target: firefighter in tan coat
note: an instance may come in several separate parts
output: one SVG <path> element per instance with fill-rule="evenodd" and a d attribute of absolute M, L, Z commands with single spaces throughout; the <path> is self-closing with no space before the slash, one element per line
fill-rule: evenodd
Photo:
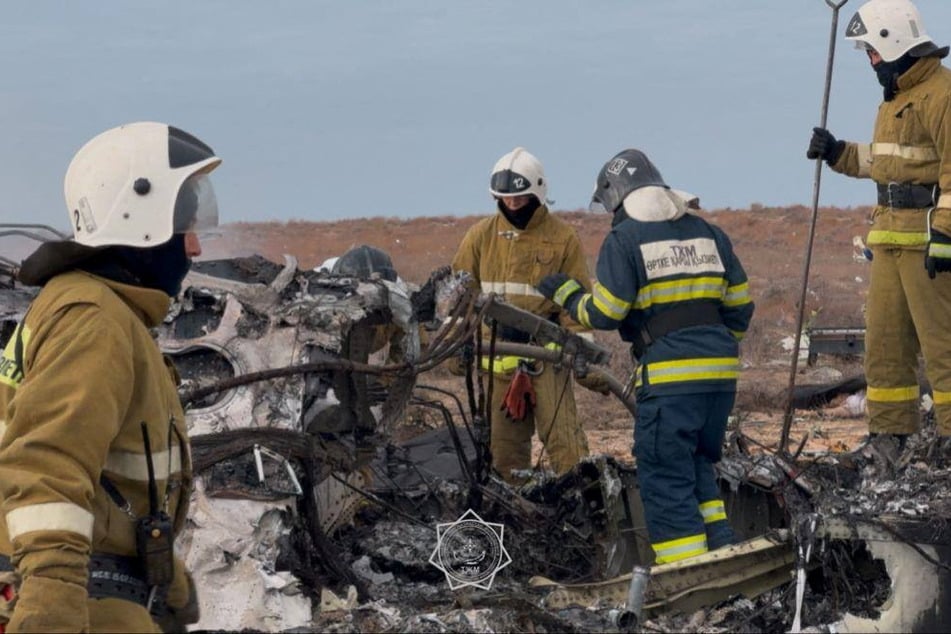
<path fill-rule="evenodd" d="M 865 369 L 868 384 L 867 401 L 870 434 L 899 447 L 919 428 L 918 352 L 923 353 L 928 381 L 931 385 L 939 435 L 951 437 L 951 270 L 951 72 L 940 63 L 950 49 L 937 47 L 927 34 L 916 7 L 906 0 L 871 0 L 859 8 L 846 27 L 845 36 L 865 51 L 884 91 L 884 101 L 879 107 L 871 144 L 840 141 L 824 128 L 814 128 L 807 157 L 824 159 L 836 172 L 876 181 L 878 196 L 867 241 L 873 255 L 868 294 Z"/>
<path fill-rule="evenodd" d="M 541 162 L 523 148 L 516 148 L 499 159 L 491 173 L 490 191 L 497 201 L 498 213 L 480 221 L 468 230 L 452 262 L 452 270 L 470 273 L 483 293 L 496 293 L 513 305 L 556 322 L 575 331 L 583 329 L 557 305 L 549 301 L 534 288 L 548 274 L 563 272 L 587 283 L 590 278 L 579 238 L 571 227 L 550 213 L 546 205 L 547 186 Z M 588 453 L 588 444 L 577 413 L 570 370 L 545 363 L 507 356 L 484 358 L 482 370 L 493 376 L 490 450 L 494 467 L 509 483 L 518 481 L 511 471 L 531 468 L 531 438 L 537 432 L 556 474 L 565 473 Z M 513 328 L 499 327 L 497 334 L 498 340 L 531 344 L 528 334 Z M 578 382 L 587 388 L 606 394 L 608 389 L 603 380 L 590 373 Z M 486 326 L 482 336 L 488 341 L 489 330 Z"/>
<path fill-rule="evenodd" d="M 0 362 L 0 573 L 8 584 L 0 611 L 7 632 L 160 631 L 160 626 L 182 630 L 185 623 L 197 621 L 197 601 L 182 562 L 172 556 L 172 543 L 185 522 L 192 477 L 185 418 L 176 389 L 178 375 L 164 358 L 149 330 L 161 323 L 188 270 L 191 258 L 201 253 L 195 229 L 217 224 L 217 209 L 207 174 L 221 162 L 208 146 L 187 133 L 164 124 L 143 121 L 106 131 L 85 144 L 72 160 L 65 178 L 65 192 L 74 240 L 45 243 L 22 264 L 20 281 L 42 288 L 4 348 Z"/>

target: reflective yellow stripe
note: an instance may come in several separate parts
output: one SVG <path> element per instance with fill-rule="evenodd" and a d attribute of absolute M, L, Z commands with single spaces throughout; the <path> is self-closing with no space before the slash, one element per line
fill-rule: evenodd
<path fill-rule="evenodd" d="M 588 328 L 592 327 L 588 310 L 588 304 L 592 298 L 590 294 L 585 294 L 579 303 L 577 309 L 577 319 L 579 323 Z"/>
<path fill-rule="evenodd" d="M 749 287 L 748 282 L 727 288 L 723 301 L 724 305 L 729 307 L 733 307 L 745 304 L 750 303 L 751 299 L 750 298 Z"/>
<path fill-rule="evenodd" d="M 951 257 L 951 244 L 941 244 L 933 242 L 929 244 L 929 255 L 937 257 L 947 258 Z"/>
<path fill-rule="evenodd" d="M 634 302 L 634 308 L 644 310 L 655 304 L 661 304 L 696 299 L 722 299 L 725 293 L 726 283 L 722 278 L 710 277 L 690 278 L 664 282 L 651 283 L 641 288 Z"/>
<path fill-rule="evenodd" d="M 745 332 L 733 330 L 730 331 L 736 339 L 738 341 L 742 341 L 745 336 Z"/>
<path fill-rule="evenodd" d="M 867 400 L 878 402 L 893 402 L 916 401 L 920 395 L 920 390 L 918 385 L 909 386 L 890 388 L 868 387 L 867 392 Z"/>
<path fill-rule="evenodd" d="M 515 356 L 511 356 L 497 357 L 493 360 L 483 355 L 482 360 L 482 370 L 490 370 L 494 373 L 501 374 L 514 371 L 518 367 L 518 363 L 523 358 Z"/>
<path fill-rule="evenodd" d="M 655 559 L 657 564 L 669 563 L 700 555 L 708 551 L 707 543 L 705 533 L 668 541 L 651 544 L 655 554 Z"/>
<path fill-rule="evenodd" d="M 81 507 L 71 503 L 55 502 L 22 506 L 13 510 L 6 514 L 6 520 L 9 538 L 12 540 L 26 533 L 37 531 L 64 531 L 76 533 L 91 541 L 94 521 L 93 514 Z"/>
<path fill-rule="evenodd" d="M 721 500 L 713 500 L 699 504 L 699 509 L 705 524 L 709 524 L 718 521 L 722 521 L 727 519 L 724 502 Z"/>
<path fill-rule="evenodd" d="M 924 245 L 928 243 L 928 237 L 927 233 L 921 232 L 901 232 L 893 231 L 871 230 L 868 235 L 868 245 L 887 245 L 910 246 Z"/>
<path fill-rule="evenodd" d="M 112 451 L 107 457 L 104 470 L 131 480 L 148 482 L 148 474 L 146 458 L 144 454 L 119 451 Z M 152 456 L 155 475 L 156 479 L 167 479 L 170 474 L 175 474 L 181 472 L 181 454 L 179 446 L 173 446 L 171 452 L 165 451 L 153 452 Z M 171 455 L 171 463 L 168 462 Z"/>
<path fill-rule="evenodd" d="M 570 296 L 579 291 L 583 290 L 582 286 L 576 280 L 570 279 L 562 284 L 555 293 L 551 300 L 562 307 Z"/>
<path fill-rule="evenodd" d="M 545 297 L 530 284 L 525 283 L 507 282 L 491 282 L 483 281 L 480 285 L 481 290 L 485 293 L 494 293 L 507 296 L 519 295 L 533 297 Z"/>
<path fill-rule="evenodd" d="M 621 321 L 626 316 L 632 304 L 616 297 L 605 287 L 596 281 L 592 294 L 594 305 L 603 314 L 616 321 Z"/>
<path fill-rule="evenodd" d="M 651 363 L 647 365 L 647 373 L 651 384 L 662 384 L 687 381 L 704 380 L 735 379 L 739 378 L 739 358 L 697 358 Z"/>
<path fill-rule="evenodd" d="M 951 392 L 949 392 L 934 390 L 932 396 L 934 404 L 939 405 L 943 405 L 951 403 Z"/>
<path fill-rule="evenodd" d="M 895 143 L 873 143 L 871 147 L 871 152 L 873 156 L 885 156 L 896 157 L 909 160 L 924 161 L 935 161 L 939 158 L 936 148 L 932 146 L 912 146 L 902 145 Z"/>

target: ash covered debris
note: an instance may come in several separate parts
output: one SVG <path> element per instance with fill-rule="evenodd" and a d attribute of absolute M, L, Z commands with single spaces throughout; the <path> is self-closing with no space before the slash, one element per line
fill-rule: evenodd
<path fill-rule="evenodd" d="M 201 631 L 616 631 L 634 563 L 650 565 L 652 557 L 640 508 L 635 465 L 598 455 L 560 477 L 536 471 L 517 489 L 484 472 L 479 412 L 444 406 L 418 377 L 455 352 L 484 318 L 472 297 L 458 297 L 456 308 L 438 307 L 456 327 L 435 330 L 427 349 L 420 348 L 413 287 L 383 279 L 360 280 L 300 270 L 292 258 L 279 265 L 257 257 L 198 264 L 158 337 L 183 377 L 198 481 L 188 530 L 177 545 L 196 574 L 202 605 Z M 951 500 L 947 448 L 938 451 L 933 426 L 927 426 L 898 452 L 874 442 L 847 454 L 791 457 L 744 450 L 745 442 L 730 442 L 719 470 L 730 516 L 743 543 L 690 560 L 652 568 L 640 631 L 790 631 L 797 616 L 803 631 L 945 631 L 948 627 Z M 444 574 L 431 564 L 437 523 L 453 521 L 472 507 L 486 520 L 503 524 L 512 563 L 500 571 L 490 589 L 449 590 Z M 29 305 L 32 290 L 12 283 L 0 289 L 0 345 Z M 442 425 L 428 433 L 396 440 L 396 426 L 409 406 L 428 409 Z"/>

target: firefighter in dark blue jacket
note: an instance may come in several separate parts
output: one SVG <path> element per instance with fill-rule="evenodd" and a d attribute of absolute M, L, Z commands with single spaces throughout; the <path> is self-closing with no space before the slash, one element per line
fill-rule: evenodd
<path fill-rule="evenodd" d="M 567 310 L 583 326 L 606 330 L 617 329 L 622 339 L 629 342 L 636 366 L 635 383 L 638 407 L 634 446 L 640 490 L 656 563 L 663 564 L 694 556 L 735 542 L 720 494 L 713 465 L 720 460 L 726 425 L 734 404 L 739 371 L 738 344 L 748 327 L 753 311 L 746 274 L 725 232 L 688 211 L 696 199 L 668 187 L 650 159 L 637 149 L 627 149 L 608 160 L 599 174 L 591 206 L 615 214 L 611 229 L 600 250 L 593 293 L 585 293 L 580 282 L 558 273 L 542 279 L 538 291 Z"/>

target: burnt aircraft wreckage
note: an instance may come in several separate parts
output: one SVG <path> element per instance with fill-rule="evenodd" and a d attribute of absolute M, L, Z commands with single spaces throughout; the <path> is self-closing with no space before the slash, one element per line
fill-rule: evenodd
<path fill-rule="evenodd" d="M 176 545 L 198 582 L 202 618 L 195 629 L 263 631 L 783 631 L 950 631 L 951 621 L 951 463 L 934 454 L 935 425 L 929 420 L 903 451 L 888 455 L 870 445 L 845 454 L 791 455 L 759 447 L 736 429 L 729 435 L 719 473 L 730 519 L 742 542 L 679 562 L 654 566 L 638 494 L 636 464 L 594 455 L 560 477 L 535 470 L 517 490 L 490 473 L 484 384 L 470 367 L 462 396 L 425 383 L 428 372 L 473 340 L 476 354 L 517 354 L 570 365 L 577 372 L 601 372 L 611 380 L 614 393 L 634 412 L 632 396 L 604 368 L 610 353 L 500 300 L 468 289 L 463 277 L 439 270 L 421 287 L 375 277 L 357 279 L 302 269 L 287 255 L 281 264 L 253 257 L 196 262 L 157 337 L 181 374 L 197 478 L 188 527 Z M 500 539 L 509 558 L 486 587 L 450 588 L 445 573 L 431 562 L 441 527 L 469 513 L 505 529 Z M 17 261 L 0 256 L 0 346 L 4 346 L 38 290 L 16 282 Z M 558 342 L 560 351 L 475 338 L 482 322 L 529 331 L 539 343 Z M 412 412 L 440 421 L 434 429 L 410 436 L 401 422 Z M 0 237 L 14 235 L 45 239 L 44 227 L 0 226 Z"/>

